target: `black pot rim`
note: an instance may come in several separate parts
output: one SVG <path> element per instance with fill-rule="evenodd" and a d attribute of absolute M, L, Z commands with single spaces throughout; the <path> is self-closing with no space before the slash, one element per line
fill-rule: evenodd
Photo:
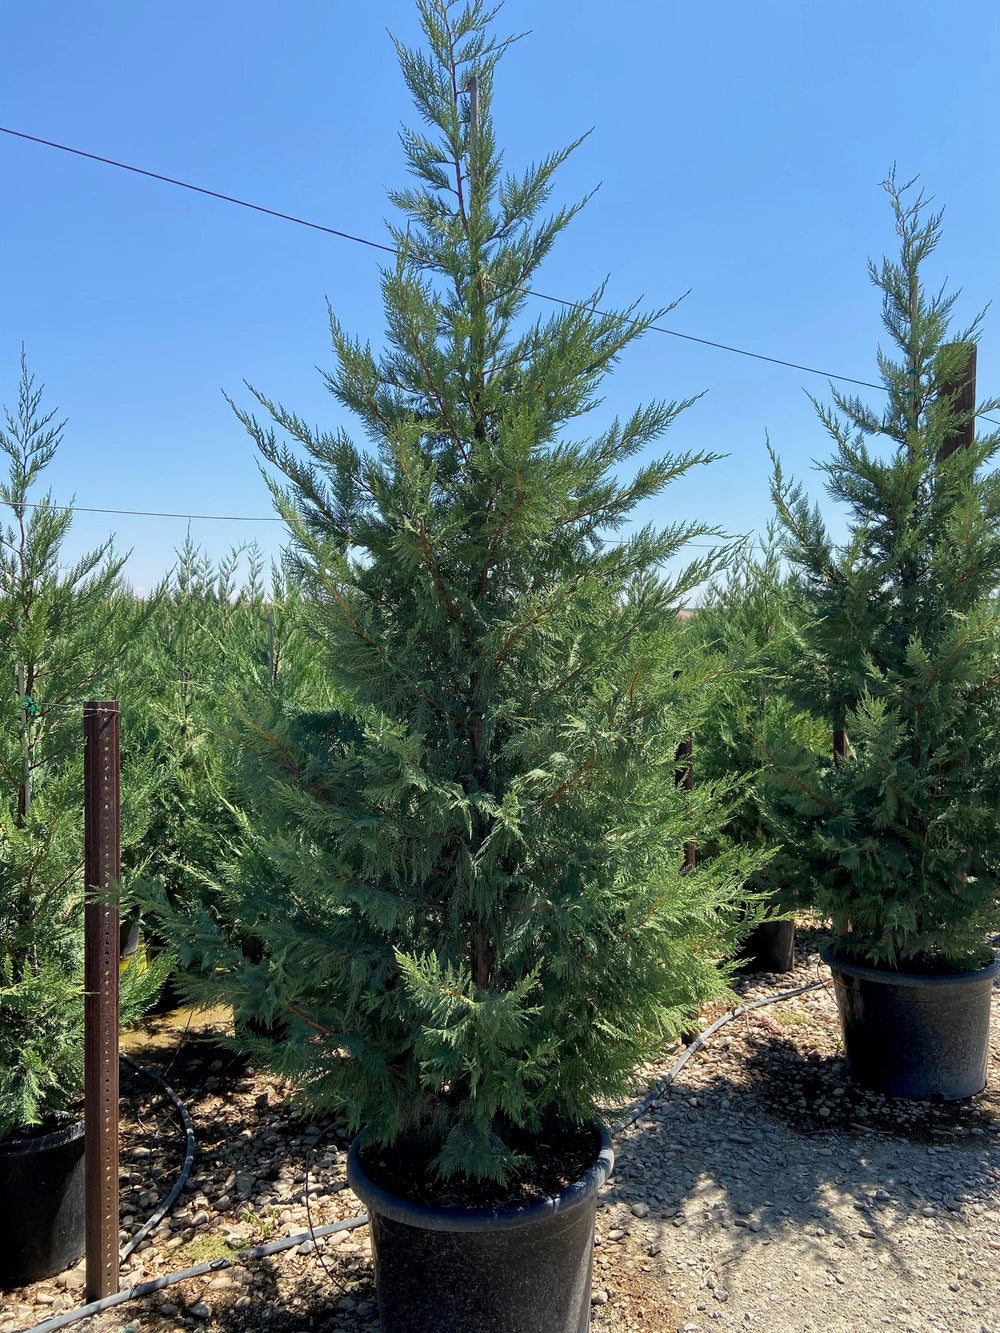
<path fill-rule="evenodd" d="M 0 1141 L 0 1158 L 22 1156 L 63 1146 L 81 1137 L 85 1131 L 85 1121 L 81 1119 L 61 1129 L 42 1136 Z"/>
<path fill-rule="evenodd" d="M 610 1133 L 601 1122 L 595 1120 L 594 1125 L 600 1136 L 601 1146 L 596 1162 L 584 1176 L 555 1195 L 527 1204 L 485 1208 L 435 1207 L 414 1202 L 386 1191 L 370 1180 L 359 1161 L 359 1137 L 350 1144 L 347 1167 L 348 1181 L 353 1191 L 369 1210 L 389 1219 L 427 1230 L 461 1232 L 474 1232 L 505 1230 L 543 1221 L 558 1214 L 564 1216 L 585 1205 L 612 1174 L 614 1154 Z"/>
<path fill-rule="evenodd" d="M 821 958 L 829 966 L 847 975 L 871 982 L 904 987 L 925 989 L 979 983 L 988 977 L 992 979 L 1000 970 L 1000 959 L 995 952 L 991 962 L 973 971 L 928 975 L 918 973 L 892 972 L 847 961 L 838 957 L 831 943 L 821 951 Z"/>

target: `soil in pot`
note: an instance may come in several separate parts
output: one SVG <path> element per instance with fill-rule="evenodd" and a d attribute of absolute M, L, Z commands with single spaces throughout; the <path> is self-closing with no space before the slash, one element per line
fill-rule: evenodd
<path fill-rule="evenodd" d="M 424 1162 L 403 1163 L 376 1148 L 362 1155 L 355 1140 L 349 1156 L 347 1179 L 369 1212 L 382 1333 L 574 1333 L 585 1333 L 589 1327 L 596 1193 L 611 1173 L 613 1154 L 609 1137 L 604 1129 L 567 1132 L 547 1153 L 538 1145 L 538 1169 L 519 1187 L 504 1191 L 476 1185 L 433 1190 L 436 1202 L 420 1202 L 379 1184 L 400 1179 L 413 1189 Z M 422 1181 L 415 1192 L 428 1195 L 431 1188 Z"/>
<path fill-rule="evenodd" d="M 973 972 L 934 974 L 883 971 L 839 959 L 829 948 L 822 956 L 831 968 L 842 1026 L 848 1071 L 853 1081 L 873 1091 L 902 1098 L 956 1100 L 977 1095 L 985 1087 L 989 1046 L 989 1022 L 993 982 L 1000 970 L 1000 960 L 994 958 L 990 965 Z"/>
<path fill-rule="evenodd" d="M 84 1125 L 82 1120 L 49 1134 L 0 1142 L 0 1290 L 14 1288 L 48 1277 L 75 1264 L 84 1253 Z"/>

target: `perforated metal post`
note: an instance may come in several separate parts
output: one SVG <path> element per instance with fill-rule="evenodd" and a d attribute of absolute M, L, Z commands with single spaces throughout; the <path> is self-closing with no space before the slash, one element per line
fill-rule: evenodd
<path fill-rule="evenodd" d="M 86 1296 L 89 1301 L 117 1293 L 119 1284 L 119 1067 L 118 1063 L 120 922 L 116 901 L 88 901 L 85 907 L 85 1083 Z M 119 706 L 117 701 L 84 703 L 85 881 L 89 898 L 98 890 L 102 898 L 117 885 L 120 873 L 119 764 Z"/>

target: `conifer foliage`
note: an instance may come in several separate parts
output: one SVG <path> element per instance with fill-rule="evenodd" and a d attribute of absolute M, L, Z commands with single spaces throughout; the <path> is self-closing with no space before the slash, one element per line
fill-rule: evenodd
<path fill-rule="evenodd" d="M 0 450 L 9 463 L 0 496 L 11 517 L 0 533 L 0 647 L 3 653 L 3 706 L 0 710 L 0 1139 L 17 1136 L 65 1115 L 83 1087 L 83 740 L 81 700 L 107 687 L 116 658 L 143 623 L 143 611 L 120 587 L 121 560 L 106 542 L 68 567 L 59 562 L 73 514 L 35 487 L 61 442 L 63 425 L 42 409 L 42 391 L 28 371 L 23 356 L 18 408 L 6 413 L 6 429 L 0 428 Z M 157 973 L 129 968 L 123 988 L 124 1018 L 135 1017 L 158 987 Z M 123 824 L 132 837 L 144 793 L 134 771 L 123 791 Z"/>
<path fill-rule="evenodd" d="M 122 867 L 141 870 L 144 884 L 156 883 L 163 896 L 184 916 L 209 915 L 223 933 L 240 933 L 239 925 L 226 915 L 226 900 L 214 890 L 221 869 L 245 841 L 242 815 L 234 804 L 234 746 L 228 735 L 230 718 L 246 715 L 248 698 L 266 697 L 279 686 L 285 705 L 314 699 L 323 679 L 318 666 L 319 645 L 303 632 L 306 613 L 296 587 L 276 565 L 269 572 L 256 545 L 238 545 L 216 561 L 188 538 L 176 552 L 175 568 L 146 602 L 144 632 L 133 638 L 120 660 L 127 687 L 124 693 L 122 771 L 130 780 L 138 770 L 148 774 L 147 820 L 141 837 L 129 848 Z M 145 941 L 159 957 L 173 958 L 171 943 L 149 915 L 144 921 Z"/>
<path fill-rule="evenodd" d="M 160 880 L 172 902 L 189 910 L 205 899 L 205 881 L 215 873 L 236 830 L 230 802 L 232 756 L 217 716 L 228 711 L 233 699 L 267 686 L 291 670 L 298 683 L 308 685 L 315 649 L 298 629 L 299 605 L 295 591 L 275 568 L 268 587 L 264 561 L 257 547 L 239 545 L 216 562 L 188 538 L 177 551 L 175 568 L 149 599 L 146 631 L 130 645 L 125 665 L 130 686 L 123 765 L 146 764 L 152 771 L 150 817 L 142 839 L 133 852 L 147 876 Z M 245 575 L 239 579 L 239 566 L 245 560 Z"/>
<path fill-rule="evenodd" d="M 265 458 L 285 476 L 273 492 L 294 536 L 291 558 L 325 655 L 330 686 L 309 711 L 287 705 L 279 688 L 239 730 L 256 796 L 245 817 L 256 838 L 217 888 L 254 942 L 238 957 L 206 923 L 184 949 L 238 1014 L 292 1023 L 270 1058 L 323 1104 L 342 1104 L 373 1143 L 422 1134 L 440 1174 L 505 1179 L 521 1164 L 514 1128 L 535 1132 L 548 1113 L 579 1122 L 628 1087 L 635 1065 L 723 982 L 715 962 L 742 871 L 739 857 L 683 871 L 683 844 L 716 819 L 711 790 L 674 791 L 674 749 L 691 725 L 692 673 L 674 680 L 677 605 L 715 567 L 711 555 L 666 578 L 660 568 L 705 527 L 695 522 L 627 530 L 636 510 L 706 456 L 643 457 L 686 404 L 655 401 L 585 441 L 572 425 L 597 405 L 600 380 L 657 315 L 595 311 L 599 297 L 534 320 L 525 289 L 577 208 L 545 212 L 555 172 L 571 150 L 554 153 L 520 175 L 504 173 L 491 115 L 494 72 L 508 42 L 493 39 L 482 4 L 421 0 L 424 51 L 397 45 L 403 73 L 424 125 L 401 136 L 413 185 L 390 195 L 407 220 L 392 231 L 399 261 L 382 275 L 388 347 L 378 356 L 330 318 L 336 367 L 325 379 L 336 400 L 358 420 L 369 445 L 361 450 L 343 429 L 322 433 L 259 393 L 269 423 L 240 413 Z"/>
<path fill-rule="evenodd" d="M 774 824 L 768 795 L 774 758 L 790 742 L 819 753 L 829 738 L 829 725 L 791 697 L 787 683 L 799 658 L 805 615 L 799 583 L 784 564 L 776 525 L 772 524 L 760 549 L 756 542 L 744 544 L 735 554 L 723 576 L 712 582 L 691 624 L 691 632 L 720 663 L 720 677 L 695 742 L 698 779 L 739 779 L 724 835 L 742 844 L 770 849 L 770 858 L 754 877 L 754 887 L 789 908 L 801 899 L 804 879 L 794 843 L 787 843 Z"/>
<path fill-rule="evenodd" d="M 816 905 L 834 921 L 842 956 L 903 971 L 962 969 L 982 965 L 984 934 L 996 927 L 998 908 L 1000 773 L 998 742 L 1000 655 L 996 593 L 1000 575 L 1000 477 L 993 469 L 1000 433 L 981 436 L 966 447 L 953 447 L 973 413 L 958 411 L 956 385 L 980 320 L 953 342 L 946 341 L 953 296 L 926 291 L 920 271 L 939 241 L 942 215 L 928 213 L 925 200 L 891 178 L 886 182 L 900 242 L 899 260 L 870 265 L 871 279 L 883 294 L 883 323 L 899 360 L 880 350 L 878 361 L 888 398 L 883 411 L 835 391 L 833 409 L 817 405 L 820 419 L 835 443 L 833 457 L 823 466 L 830 498 L 846 506 L 851 520 L 846 544 L 835 546 L 817 508 L 776 468 L 773 492 L 791 560 L 807 597 L 812 621 L 799 683 L 832 730 L 847 730 L 847 756 L 810 757 L 805 751 L 776 778 L 786 831 L 813 863 Z"/>

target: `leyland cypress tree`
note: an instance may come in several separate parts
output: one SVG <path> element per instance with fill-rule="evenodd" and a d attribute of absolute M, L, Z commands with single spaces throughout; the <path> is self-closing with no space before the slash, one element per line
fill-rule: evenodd
<path fill-rule="evenodd" d="M 581 419 L 598 406 L 601 380 L 656 316 L 597 309 L 603 294 L 538 317 L 527 288 L 577 207 L 546 210 L 554 174 L 571 149 L 554 153 L 520 175 L 504 172 L 491 115 L 494 72 L 508 42 L 494 39 L 479 1 L 420 0 L 426 49 L 396 48 L 423 126 L 401 135 L 413 186 L 390 194 L 404 220 L 391 230 L 399 259 L 382 273 L 387 346 L 378 354 L 331 321 L 335 368 L 324 377 L 337 403 L 360 423 L 363 448 L 341 427 L 322 432 L 257 392 L 270 424 L 239 414 L 265 457 L 286 479 L 273 490 L 294 537 L 290 556 L 325 653 L 330 687 L 310 711 L 288 706 L 279 688 L 240 731 L 257 797 L 245 814 L 252 847 L 218 888 L 257 945 L 238 958 L 206 924 L 184 956 L 200 951 L 216 997 L 233 1001 L 239 1018 L 292 1019 L 291 1033 L 270 1057 L 320 1104 L 340 1103 L 377 1143 L 419 1131 L 440 1174 L 503 1179 L 519 1168 L 524 1140 L 549 1114 L 577 1123 L 629 1087 L 634 1066 L 723 984 L 716 961 L 741 873 L 739 857 L 719 858 L 685 874 L 683 848 L 717 818 L 710 787 L 691 797 L 673 786 L 675 747 L 690 727 L 694 682 L 676 645 L 676 607 L 716 564 L 710 555 L 666 576 L 662 569 L 704 525 L 631 526 L 637 509 L 708 456 L 648 454 L 685 403 L 655 401 L 585 439 Z"/>
<path fill-rule="evenodd" d="M 122 558 L 114 554 L 110 540 L 68 565 L 61 558 L 74 515 L 37 484 L 60 445 L 63 428 L 53 412 L 42 411 L 42 391 L 29 373 L 23 357 L 17 408 L 5 413 L 5 426 L 0 428 L 0 452 L 8 463 L 0 494 L 8 518 L 0 529 L 0 780 L 0 1140 L 20 1136 L 65 1116 L 83 1088 L 83 698 L 104 697 L 113 680 L 115 659 L 143 624 L 144 611 L 122 592 Z M 159 987 L 159 973 L 129 967 L 123 981 L 123 1014 L 135 1017 Z M 122 783 L 122 810 L 126 844 L 136 835 L 144 794 L 141 772 L 131 767 Z"/>
<path fill-rule="evenodd" d="M 819 760 L 803 751 L 774 778 L 787 832 L 812 862 L 816 906 L 832 918 L 843 956 L 895 970 L 959 970 L 981 965 L 983 938 L 998 922 L 1000 771 L 1000 646 L 996 597 L 1000 573 L 1000 476 L 992 467 L 1000 442 L 996 430 L 956 448 L 974 413 L 959 409 L 957 386 L 980 320 L 949 343 L 947 328 L 955 297 L 926 290 L 920 271 L 939 241 L 941 217 L 891 178 L 886 182 L 900 243 L 899 259 L 870 265 L 871 278 L 883 295 L 883 323 L 897 356 L 880 349 L 878 363 L 887 398 L 876 407 L 834 390 L 834 407 L 817 406 L 821 422 L 834 442 L 833 458 L 823 465 L 829 496 L 848 509 L 849 536 L 836 546 L 817 508 L 776 469 L 773 492 L 791 560 L 809 604 L 812 623 L 799 673 L 800 687 L 828 728 L 832 746 Z M 841 754 L 832 754 L 833 732 L 839 733 Z M 996 410 L 996 402 L 983 402 L 977 412 Z"/>

